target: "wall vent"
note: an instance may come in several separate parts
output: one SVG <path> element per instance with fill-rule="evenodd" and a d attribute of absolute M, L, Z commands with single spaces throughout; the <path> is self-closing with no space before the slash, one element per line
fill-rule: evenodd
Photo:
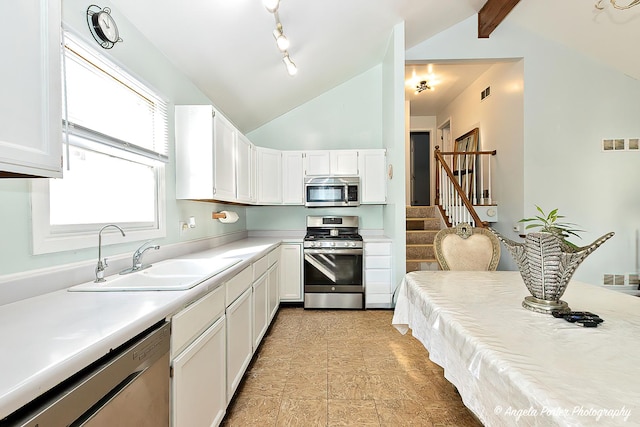
<path fill-rule="evenodd" d="M 481 92 L 481 101 L 488 97 L 490 94 L 490 86 L 486 88 Z"/>

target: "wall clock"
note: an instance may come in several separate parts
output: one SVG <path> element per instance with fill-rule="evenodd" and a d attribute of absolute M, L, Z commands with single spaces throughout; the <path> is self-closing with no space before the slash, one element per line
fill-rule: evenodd
<path fill-rule="evenodd" d="M 96 5 L 90 5 L 87 10 L 87 22 L 91 33 L 93 37 L 100 46 L 106 49 L 110 49 L 118 42 L 122 42 L 122 38 L 120 38 L 118 29 L 115 21 L 111 15 L 111 11 L 109 7 L 101 8 Z"/>

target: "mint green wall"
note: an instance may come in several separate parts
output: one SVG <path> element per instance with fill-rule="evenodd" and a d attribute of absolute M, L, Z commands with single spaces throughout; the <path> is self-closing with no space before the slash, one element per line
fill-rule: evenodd
<path fill-rule="evenodd" d="M 25 271 L 97 258 L 96 248 L 61 252 L 35 256 L 31 255 L 31 221 L 29 179 L 0 179 L 0 275 Z M 195 103 L 204 104 L 213 102 L 205 96 L 158 51 L 106 0 L 100 5 L 111 7 L 125 42 L 119 43 L 111 50 L 100 50 L 160 92 L 169 102 L 169 142 L 170 154 L 174 149 L 173 104 Z M 234 224 L 224 224 L 211 219 L 211 211 L 225 209 L 224 205 L 199 202 L 175 201 L 175 167 L 173 161 L 166 166 L 166 202 L 167 238 L 157 240 L 160 245 L 216 236 L 231 232 L 245 230 L 246 223 L 244 207 L 233 207 L 240 215 L 240 220 Z M 63 5 L 63 20 L 65 25 L 93 45 L 98 46 L 90 35 L 86 21 L 87 2 L 76 0 L 64 0 Z M 105 255 L 110 256 L 116 254 L 132 252 L 140 243 L 121 244 L 105 248 Z M 178 223 L 191 216 L 196 217 L 197 227 L 180 237 Z M 97 189 L 109 185 L 109 177 L 105 177 L 105 181 L 96 185 Z"/>
<path fill-rule="evenodd" d="M 382 230 L 383 226 L 382 219 L 382 205 L 360 205 L 362 206 L 351 208 L 306 208 L 302 206 L 279 206 L 247 207 L 247 220 L 248 228 L 252 230 L 295 230 L 302 231 L 306 229 L 306 216 L 331 215 L 351 215 L 360 217 L 360 228 L 364 230 Z"/>
<path fill-rule="evenodd" d="M 358 148 L 382 148 L 382 70 L 380 64 L 279 117 L 247 134 L 250 140 L 259 146 L 283 150 L 341 149 Z"/>
<path fill-rule="evenodd" d="M 393 178 L 387 177 L 387 203 L 383 209 L 384 233 L 393 239 L 392 245 L 394 285 L 398 286 L 406 272 L 406 228 L 405 175 L 405 119 L 404 74 L 405 63 L 404 50 L 404 22 L 394 26 L 383 62 L 383 134 L 384 144 L 387 151 L 387 163 L 393 167 Z"/>

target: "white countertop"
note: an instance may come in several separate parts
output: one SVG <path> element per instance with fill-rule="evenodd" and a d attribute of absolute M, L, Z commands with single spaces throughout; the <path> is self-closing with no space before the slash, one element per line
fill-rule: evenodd
<path fill-rule="evenodd" d="M 181 291 L 117 292 L 69 292 L 62 290 L 0 306 L 0 337 L 2 344 L 0 363 L 2 370 L 0 377 L 0 420 L 67 378 L 156 323 L 175 313 L 187 304 L 212 290 L 278 245 L 282 239 L 274 237 L 251 237 L 202 252 L 189 254 L 180 258 L 208 258 L 222 255 L 244 259 L 240 263 L 189 290 Z"/>

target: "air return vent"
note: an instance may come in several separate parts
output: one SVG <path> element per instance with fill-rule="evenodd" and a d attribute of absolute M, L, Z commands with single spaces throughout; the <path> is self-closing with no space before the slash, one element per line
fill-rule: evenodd
<path fill-rule="evenodd" d="M 481 101 L 488 97 L 490 94 L 490 87 L 486 87 L 481 93 Z"/>

